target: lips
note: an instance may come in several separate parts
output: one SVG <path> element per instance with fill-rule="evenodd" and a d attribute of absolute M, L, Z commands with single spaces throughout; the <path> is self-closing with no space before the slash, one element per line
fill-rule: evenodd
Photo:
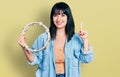
<path fill-rule="evenodd" d="M 62 25 L 63 22 L 56 22 L 57 25 Z"/>

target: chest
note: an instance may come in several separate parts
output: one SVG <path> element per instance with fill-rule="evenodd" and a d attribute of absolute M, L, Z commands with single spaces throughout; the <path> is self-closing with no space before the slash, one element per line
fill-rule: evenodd
<path fill-rule="evenodd" d="M 55 62 L 58 63 L 62 63 L 66 60 L 64 60 L 65 56 L 64 51 L 65 53 L 65 39 L 63 40 L 57 40 L 55 41 L 53 46 L 54 50 Z"/>

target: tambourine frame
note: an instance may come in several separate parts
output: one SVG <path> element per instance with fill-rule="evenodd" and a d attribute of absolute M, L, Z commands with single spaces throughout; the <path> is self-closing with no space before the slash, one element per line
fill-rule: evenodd
<path fill-rule="evenodd" d="M 23 28 L 22 33 L 22 35 L 26 35 L 25 34 L 30 26 L 34 26 L 34 24 L 38 24 L 39 26 L 43 26 L 44 27 L 46 32 L 47 32 L 48 36 L 47 40 L 43 47 L 37 50 L 35 49 L 31 49 L 25 42 L 24 47 L 25 49 L 31 51 L 32 52 L 36 52 L 44 50 L 47 46 L 50 40 L 50 33 L 48 27 L 41 22 L 32 22 L 28 24 Z"/>

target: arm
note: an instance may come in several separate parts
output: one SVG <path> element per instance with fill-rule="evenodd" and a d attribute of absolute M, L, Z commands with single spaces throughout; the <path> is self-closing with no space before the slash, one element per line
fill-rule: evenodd
<path fill-rule="evenodd" d="M 81 37 L 83 42 L 82 47 L 80 51 L 81 51 L 80 58 L 80 59 L 83 63 L 87 63 L 93 60 L 94 56 L 93 51 L 91 46 L 89 46 L 88 41 L 88 32 L 87 31 L 82 29 L 82 24 L 81 22 L 79 35 Z"/>
<path fill-rule="evenodd" d="M 83 30 L 82 21 L 80 27 L 79 36 L 82 38 L 83 42 L 83 48 L 85 52 L 87 52 L 89 48 L 88 41 L 88 32 L 85 30 Z"/>
<path fill-rule="evenodd" d="M 93 47 L 87 44 L 87 46 L 85 47 L 86 44 L 83 44 L 86 42 L 83 42 L 82 38 L 78 35 L 80 34 L 76 34 L 75 39 L 74 37 L 75 42 L 73 43 L 75 43 L 73 47 L 74 47 L 74 55 L 80 62 L 87 63 L 91 62 L 94 58 L 94 54 L 92 48 Z M 84 50 L 87 49 L 87 51 Z M 87 43 L 88 43 L 88 42 L 87 41 Z"/>
<path fill-rule="evenodd" d="M 26 57 L 29 62 L 32 62 L 34 58 L 34 55 L 32 54 L 33 53 L 27 50 L 26 51 L 24 47 L 25 41 L 25 35 L 21 35 L 18 40 L 18 44 L 20 45 L 23 50 L 23 52 L 24 52 Z"/>

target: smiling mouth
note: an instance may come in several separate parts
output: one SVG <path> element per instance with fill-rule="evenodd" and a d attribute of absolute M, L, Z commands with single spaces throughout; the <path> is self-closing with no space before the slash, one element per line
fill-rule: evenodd
<path fill-rule="evenodd" d="M 57 23 L 57 25 L 62 25 L 62 23 Z"/>
<path fill-rule="evenodd" d="M 56 22 L 57 25 L 62 25 L 63 22 Z"/>

